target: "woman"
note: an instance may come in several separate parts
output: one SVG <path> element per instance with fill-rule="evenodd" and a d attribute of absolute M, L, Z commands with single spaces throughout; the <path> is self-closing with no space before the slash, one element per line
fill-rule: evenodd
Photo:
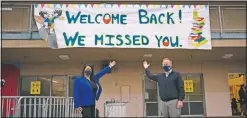
<path fill-rule="evenodd" d="M 95 117 L 95 105 L 96 100 L 98 100 L 101 94 L 102 90 L 99 80 L 102 76 L 109 72 L 111 69 L 116 63 L 115 61 L 111 62 L 110 62 L 108 67 L 105 68 L 96 74 L 94 75 L 93 67 L 89 65 L 85 66 L 82 72 L 82 76 L 77 76 L 74 82 L 74 107 L 75 107 L 77 112 L 82 112 L 82 116 L 85 117 Z"/>
<path fill-rule="evenodd" d="M 246 107 L 246 92 L 244 84 L 242 85 L 241 86 L 241 87 L 238 93 L 239 93 L 240 100 L 241 110 L 241 116 L 244 116 L 245 115 Z"/>

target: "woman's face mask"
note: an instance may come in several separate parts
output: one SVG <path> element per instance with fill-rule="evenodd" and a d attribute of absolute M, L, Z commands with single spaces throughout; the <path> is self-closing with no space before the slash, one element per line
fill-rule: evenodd
<path fill-rule="evenodd" d="M 85 69 L 84 74 L 87 74 L 85 75 L 90 76 L 92 73 L 91 67 L 89 66 L 88 65 Z"/>
<path fill-rule="evenodd" d="M 88 76 L 90 76 L 92 72 L 91 70 L 85 70 L 85 72 L 84 73 Z"/>

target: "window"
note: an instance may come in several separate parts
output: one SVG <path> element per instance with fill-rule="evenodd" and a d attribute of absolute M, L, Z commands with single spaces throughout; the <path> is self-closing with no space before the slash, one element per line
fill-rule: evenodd
<path fill-rule="evenodd" d="M 210 27 L 212 32 L 220 32 L 219 19 L 218 8 L 216 7 L 210 7 L 209 13 L 210 15 Z"/>
<path fill-rule="evenodd" d="M 52 96 L 67 96 L 68 91 L 67 90 L 67 76 L 53 76 L 52 79 Z"/>
<path fill-rule="evenodd" d="M 245 32 L 246 30 L 246 7 L 242 7 L 238 6 L 239 7 L 223 7 L 221 13 L 222 11 L 222 20 L 223 30 L 227 32 L 238 32 L 240 31 Z"/>
<path fill-rule="evenodd" d="M 36 95 L 39 96 L 50 96 L 50 90 L 51 82 L 50 84 L 51 78 L 51 76 L 38 76 L 40 77 L 34 76 L 23 76 L 22 78 L 21 76 L 20 88 L 21 86 L 20 91 L 20 95 L 23 96 L 32 96 L 32 94 L 30 94 L 31 82 L 34 81 L 41 81 L 41 86 L 40 95 Z"/>
<path fill-rule="evenodd" d="M 29 29 L 29 21 L 30 17 L 29 15 L 30 5 L 4 5 L 1 7 L 6 8 L 12 8 L 12 10 L 6 10 L 2 11 L 2 25 L 3 31 L 8 32 L 19 32 L 28 31 Z"/>
<path fill-rule="evenodd" d="M 37 81 L 41 81 L 41 92 L 40 96 L 50 96 L 51 94 L 50 89 L 51 91 L 51 76 L 47 77 L 37 77 Z"/>
<path fill-rule="evenodd" d="M 21 86 L 19 87 L 21 87 L 20 92 L 19 92 L 21 96 L 30 96 L 30 85 L 32 81 L 36 81 L 37 77 L 21 77 L 21 83 L 20 81 Z"/>
<path fill-rule="evenodd" d="M 32 81 L 40 81 L 41 83 L 40 94 L 35 96 L 64 96 L 62 97 L 68 96 L 68 89 L 70 85 L 67 84 L 69 83 L 68 76 L 22 76 L 20 82 L 20 87 L 19 92 L 21 96 L 32 96 L 32 94 L 30 94 L 30 85 Z"/>
<path fill-rule="evenodd" d="M 145 81 L 145 88 L 146 86 L 145 93 L 145 102 L 152 102 L 157 101 L 157 96 L 156 98 L 157 94 L 157 86 L 156 82 L 151 80 L 147 78 L 143 81 Z"/>

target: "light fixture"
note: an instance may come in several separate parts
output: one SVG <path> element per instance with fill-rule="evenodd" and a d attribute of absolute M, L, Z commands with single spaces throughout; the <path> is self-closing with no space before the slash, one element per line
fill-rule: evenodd
<path fill-rule="evenodd" d="M 226 54 L 221 57 L 222 58 L 227 59 L 232 57 L 234 55 L 232 54 Z"/>
<path fill-rule="evenodd" d="M 149 58 L 152 57 L 152 54 L 144 54 L 143 56 L 144 58 L 147 57 Z"/>
<path fill-rule="evenodd" d="M 70 59 L 68 55 L 59 55 L 59 58 L 63 60 L 69 60 Z"/>
<path fill-rule="evenodd" d="M 52 82 L 55 83 L 60 83 L 58 82 L 53 80 Z"/>

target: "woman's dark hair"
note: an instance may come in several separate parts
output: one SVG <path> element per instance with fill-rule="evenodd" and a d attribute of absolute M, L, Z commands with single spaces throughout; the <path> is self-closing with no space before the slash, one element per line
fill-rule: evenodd
<path fill-rule="evenodd" d="M 91 67 L 91 70 L 92 72 L 90 76 L 90 80 L 93 81 L 94 73 L 94 69 L 92 64 L 89 64 L 85 65 L 82 71 L 82 75 L 84 76 L 84 72 L 87 66 Z"/>

